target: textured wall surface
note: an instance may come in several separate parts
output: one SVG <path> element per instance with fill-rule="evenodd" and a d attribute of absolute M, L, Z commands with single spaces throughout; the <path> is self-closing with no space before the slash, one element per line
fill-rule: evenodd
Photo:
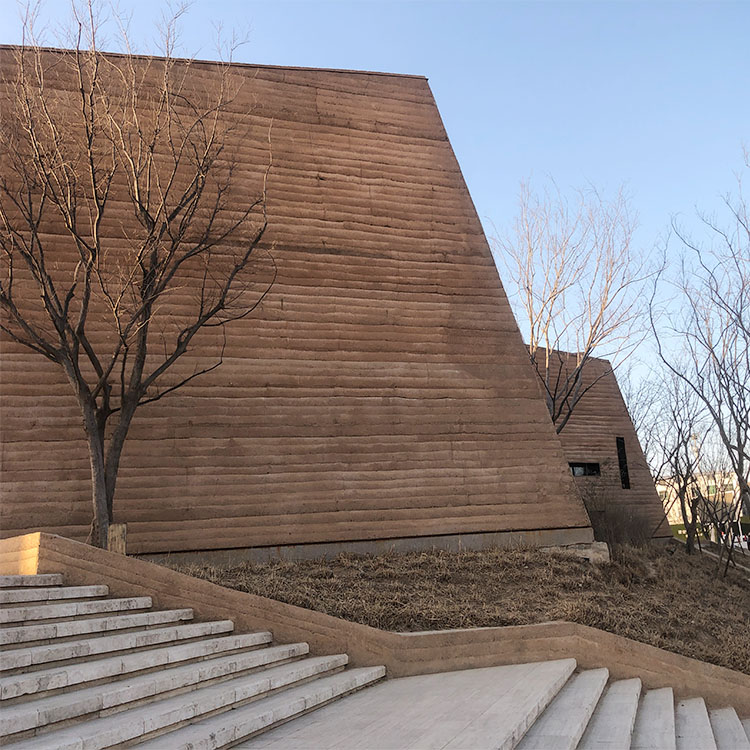
<path fill-rule="evenodd" d="M 236 177 L 253 194 L 268 159 L 269 127 L 273 161 L 268 184 L 269 230 L 263 241 L 278 265 L 277 282 L 255 314 L 228 326 L 223 366 L 137 413 L 125 450 L 117 488 L 115 521 L 127 523 L 129 552 L 160 552 L 526 529 L 589 527 L 589 522 L 548 417 L 478 219 L 425 78 L 419 77 L 236 65 L 242 88 L 234 106 L 246 132 L 230 145 L 239 162 Z M 2 392 L 2 536 L 38 528 L 79 539 L 85 537 L 90 523 L 89 472 L 80 416 L 66 380 L 53 364 L 3 338 L 0 377 Z M 206 335 L 181 362 L 183 375 L 214 359 L 218 338 Z M 120 200 L 107 227 L 115 251 L 133 212 Z M 212 64 L 195 63 L 187 83 L 197 91 L 212 85 Z M 175 316 L 189 298 L 189 289 L 172 299 Z M 0 67 L 7 72 L 13 62 L 9 49 L 0 50 Z M 70 248 L 60 241 L 60 267 L 71 264 Z"/>
<path fill-rule="evenodd" d="M 592 359 L 584 368 L 584 387 L 591 386 L 574 410 L 568 423 L 560 434 L 562 445 L 569 462 L 599 463 L 602 475 L 575 478 L 582 493 L 587 493 L 593 504 L 611 504 L 623 510 L 625 514 L 640 522 L 648 535 L 671 538 L 671 533 L 649 469 L 610 363 L 601 359 Z M 623 489 L 620 475 L 616 437 L 624 438 L 630 484 L 630 489 Z"/>

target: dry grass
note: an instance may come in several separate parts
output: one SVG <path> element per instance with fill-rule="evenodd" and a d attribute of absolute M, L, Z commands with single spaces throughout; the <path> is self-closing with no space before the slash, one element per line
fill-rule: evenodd
<path fill-rule="evenodd" d="M 344 555 L 329 561 L 246 563 L 231 567 L 201 566 L 175 566 L 178 570 L 228 587 L 257 594 L 382 629 L 404 631 L 529 624 L 562 619 L 592 626 L 656 646 L 750 674 L 750 580 L 732 572 L 727 579 L 716 579 L 714 560 L 687 556 L 679 549 L 622 547 L 610 564 L 594 565 L 559 553 L 505 549 L 460 553 L 432 552 L 361 557 Z"/>

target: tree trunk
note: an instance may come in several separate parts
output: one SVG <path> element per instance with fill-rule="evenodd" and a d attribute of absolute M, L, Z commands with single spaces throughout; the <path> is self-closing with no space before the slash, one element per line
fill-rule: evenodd
<path fill-rule="evenodd" d="M 113 503 L 120 461 L 124 445 L 137 405 L 137 400 L 124 399 L 120 413 L 120 418 L 111 436 L 104 464 L 104 477 L 108 516 L 110 523 L 114 521 Z"/>
<path fill-rule="evenodd" d="M 750 485 L 744 480 L 744 476 L 738 471 L 740 490 L 740 517 L 744 514 L 750 515 Z"/>
<path fill-rule="evenodd" d="M 692 521 L 686 528 L 687 532 L 686 549 L 688 555 L 693 554 L 695 549 L 696 529 L 696 524 Z"/>
<path fill-rule="evenodd" d="M 686 501 L 686 492 L 682 489 L 678 489 L 678 496 L 683 522 L 686 532 L 686 554 L 690 555 L 693 554 L 694 548 L 695 532 L 697 521 L 693 508 L 693 516 L 689 518 Z"/>
<path fill-rule="evenodd" d="M 82 409 L 84 413 L 84 424 L 88 445 L 92 487 L 92 500 L 93 518 L 91 536 L 91 542 L 96 546 L 106 549 L 107 545 L 109 523 L 111 519 L 108 508 L 109 506 L 105 476 L 104 445 L 104 436 L 99 430 L 93 409 L 88 404 L 82 404 Z"/>

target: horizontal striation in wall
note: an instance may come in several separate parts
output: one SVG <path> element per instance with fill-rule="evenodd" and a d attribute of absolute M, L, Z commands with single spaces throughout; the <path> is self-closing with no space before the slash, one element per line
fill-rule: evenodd
<path fill-rule="evenodd" d="M 225 348 L 221 367 L 138 412 L 125 447 L 116 495 L 115 521 L 128 523 L 128 550 L 143 553 L 536 529 L 584 528 L 590 525 L 528 365 L 528 359 L 478 219 L 425 78 L 416 77 L 236 65 L 231 72 L 239 88 L 228 117 L 242 123 L 242 135 L 229 144 L 240 195 L 255 196 L 271 156 L 267 202 L 269 226 L 247 279 L 246 302 L 253 303 L 276 268 L 275 286 L 250 317 L 230 323 L 223 338 L 215 329 L 201 334 L 170 376 L 172 382 L 214 362 L 223 341 Z M 4 537 L 37 528 L 84 539 L 91 519 L 88 463 L 80 415 L 68 384 L 55 366 L 6 338 L 1 339 L 0 531 Z M 132 210 L 117 183 L 103 228 L 110 253 L 127 254 Z M 190 311 L 196 274 L 188 272 L 167 301 L 165 335 Z M 75 258 L 58 221 L 43 227 L 55 251 L 56 273 L 72 274 Z M 216 83 L 216 67 L 194 62 L 187 76 L 187 93 L 198 96 Z M 95 347 L 111 345 L 112 333 L 101 310 L 90 337 Z M 13 72 L 12 49 L 0 49 L 0 75 Z M 60 96 L 70 96 L 73 83 L 61 74 L 53 81 Z M 27 285 L 30 316 L 35 297 Z"/>

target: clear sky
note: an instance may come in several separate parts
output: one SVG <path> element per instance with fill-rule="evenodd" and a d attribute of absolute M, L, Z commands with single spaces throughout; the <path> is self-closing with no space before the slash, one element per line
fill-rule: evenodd
<path fill-rule="evenodd" d="M 509 225 L 515 212 L 520 180 L 553 176 L 561 187 L 592 185 L 611 191 L 624 182 L 642 221 L 638 241 L 649 248 L 675 212 L 692 213 L 695 205 L 712 209 L 721 193 L 732 190 L 743 144 L 750 145 L 750 0 L 735 2 L 447 2 L 331 2 L 272 0 L 195 0 L 183 21 L 182 53 L 205 58 L 215 57 L 213 24 L 249 30 L 249 42 L 235 57 L 244 62 L 417 73 L 427 76 L 479 213 L 487 229 Z M 163 6 L 156 0 L 120 0 L 121 9 L 132 12 L 131 34 L 145 51 L 153 51 L 154 26 Z M 19 41 L 18 6 L 14 0 L 0 0 L 0 43 Z M 66 15 L 67 1 L 55 0 L 43 4 L 41 18 L 52 26 Z"/>

